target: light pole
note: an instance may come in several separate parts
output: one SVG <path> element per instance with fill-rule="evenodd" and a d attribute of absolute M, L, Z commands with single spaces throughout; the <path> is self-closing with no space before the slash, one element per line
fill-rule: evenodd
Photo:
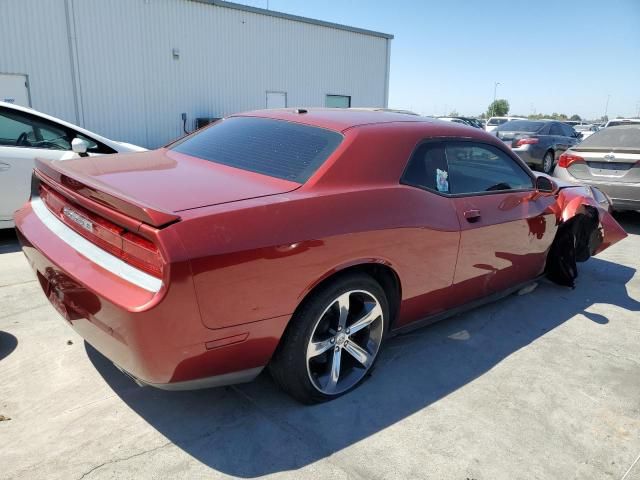
<path fill-rule="evenodd" d="M 606 103 L 604 116 L 606 119 L 607 115 L 609 102 L 610 98 L 610 94 L 608 94 Z M 604 118 L 602 119 L 606 121 Z"/>
<path fill-rule="evenodd" d="M 494 91 L 493 102 L 491 106 L 491 116 L 494 116 L 495 107 L 496 95 L 497 90 L 497 86 L 501 84 L 500 82 L 494 82 Z"/>

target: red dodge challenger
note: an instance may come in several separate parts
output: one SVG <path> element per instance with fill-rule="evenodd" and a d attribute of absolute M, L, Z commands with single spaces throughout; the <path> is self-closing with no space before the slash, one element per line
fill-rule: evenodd
<path fill-rule="evenodd" d="M 52 305 L 84 339 L 141 384 L 167 389 L 190 389 L 250 381 L 267 366 L 277 383 L 299 400 L 309 403 L 333 399 L 356 387 L 372 367 L 387 336 L 426 324 L 516 291 L 544 274 L 561 284 L 573 286 L 577 264 L 627 236 L 609 213 L 609 199 L 595 188 L 568 185 L 532 171 L 497 138 L 478 129 L 394 112 L 288 109 L 236 114 L 156 151 L 61 161 L 38 161 L 33 176 L 31 200 L 14 215 L 23 249 Z"/>

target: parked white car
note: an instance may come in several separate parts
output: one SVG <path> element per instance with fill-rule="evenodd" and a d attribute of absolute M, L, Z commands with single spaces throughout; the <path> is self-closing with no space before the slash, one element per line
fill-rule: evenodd
<path fill-rule="evenodd" d="M 80 156 L 89 156 L 118 153 L 143 151 L 147 149 L 134 145 L 110 140 L 75 125 L 31 109 L 0 101 L 0 229 L 14 227 L 12 214 L 27 201 L 30 195 L 31 177 L 35 158 L 42 158 L 54 160 L 63 160 Z"/>
<path fill-rule="evenodd" d="M 576 125 L 573 127 L 575 131 L 582 134 L 582 135 L 581 139 L 583 140 L 587 138 L 600 129 L 601 128 L 597 126 L 592 124 L 582 124 L 580 125 Z"/>
<path fill-rule="evenodd" d="M 499 126 L 508 121 L 515 120 L 525 120 L 527 119 L 522 117 L 508 116 L 503 117 L 490 117 L 484 129 L 488 132 L 492 132 Z"/>

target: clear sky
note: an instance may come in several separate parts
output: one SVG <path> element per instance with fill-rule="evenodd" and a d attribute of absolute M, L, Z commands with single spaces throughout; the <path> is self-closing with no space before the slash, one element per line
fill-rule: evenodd
<path fill-rule="evenodd" d="M 446 114 L 453 110 L 465 115 L 477 115 L 486 110 L 493 98 L 494 82 L 500 82 L 496 97 L 508 99 L 512 113 L 521 114 L 556 112 L 592 118 L 603 116 L 609 94 L 608 114 L 610 118 L 617 116 L 636 116 L 640 106 L 640 0 L 392 0 L 268 0 L 269 9 L 392 34 L 389 107 L 410 109 L 423 114 Z M 239 3 L 265 8 L 267 0 L 235 0 Z"/>

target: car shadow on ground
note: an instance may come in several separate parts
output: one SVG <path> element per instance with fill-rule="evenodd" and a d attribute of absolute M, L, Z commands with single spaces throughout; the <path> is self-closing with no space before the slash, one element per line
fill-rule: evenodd
<path fill-rule="evenodd" d="M 5 253 L 11 253 L 15 252 L 20 251 L 20 246 L 17 238 L 15 229 L 11 228 L 12 229 L 0 229 L 0 254 Z"/>
<path fill-rule="evenodd" d="M 209 390 L 186 392 L 171 392 L 139 387 L 121 373 L 104 357 L 85 343 L 88 356 L 104 379 L 122 400 L 175 445 L 207 466 L 227 474 L 247 478 L 300 468 L 329 456 L 402 420 L 441 399 L 483 375 L 506 358 L 578 314 L 585 316 L 578 321 L 593 321 L 607 328 L 608 318 L 586 310 L 596 303 L 610 304 L 632 311 L 640 311 L 640 302 L 628 296 L 625 286 L 634 276 L 635 269 L 595 258 L 583 265 L 577 288 L 572 290 L 543 281 L 532 294 L 513 296 L 389 341 L 382 352 L 376 369 L 370 378 L 356 390 L 332 402 L 313 406 L 300 405 L 278 389 L 266 373 L 250 384 Z"/>
<path fill-rule="evenodd" d="M 13 335 L 3 331 L 0 331 L 0 361 L 11 354 L 16 348 L 18 344 L 17 338 Z"/>
<path fill-rule="evenodd" d="M 625 230 L 628 234 L 640 235 L 640 211 L 626 211 L 622 212 L 615 212 L 614 215 L 615 218 Z"/>

